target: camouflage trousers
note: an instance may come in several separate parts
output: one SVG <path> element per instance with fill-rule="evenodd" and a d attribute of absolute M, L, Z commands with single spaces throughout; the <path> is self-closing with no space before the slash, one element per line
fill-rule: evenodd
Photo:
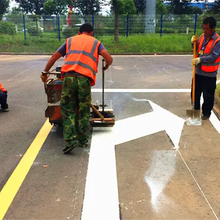
<path fill-rule="evenodd" d="M 63 128 L 64 138 L 67 143 L 67 146 L 71 146 L 76 144 L 77 140 L 82 144 L 85 144 L 88 140 L 90 133 L 90 120 L 89 122 L 90 114 L 91 92 L 91 86 L 90 79 L 87 77 L 70 76 L 66 76 L 63 81 L 62 93 L 61 98 L 61 110 L 63 122 Z"/>

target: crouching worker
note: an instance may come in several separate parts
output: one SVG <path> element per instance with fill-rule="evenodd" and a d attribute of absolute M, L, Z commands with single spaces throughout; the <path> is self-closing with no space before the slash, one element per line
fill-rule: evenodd
<path fill-rule="evenodd" d="M 65 154 L 71 151 L 76 147 L 78 141 L 80 147 L 87 147 L 90 133 L 90 124 L 89 120 L 90 116 L 91 92 L 91 86 L 95 85 L 96 79 L 97 68 L 99 61 L 99 54 L 105 59 L 105 70 L 111 65 L 113 60 L 111 56 L 99 40 L 95 39 L 93 36 L 93 28 L 90 24 L 84 23 L 80 28 L 77 36 L 70 37 L 66 41 L 51 57 L 48 62 L 41 77 L 41 78 L 44 83 L 47 79 L 47 73 L 53 65 L 61 56 L 65 56 L 65 61 L 60 72 L 65 72 L 65 75 L 62 86 L 61 106 L 61 110 L 63 121 L 64 138 L 68 145 L 63 149 L 63 153 Z"/>
<path fill-rule="evenodd" d="M 3 87 L 1 83 L 0 84 L 0 105 L 2 109 L 3 112 L 7 112 L 9 111 L 7 101 L 7 90 L 4 88 Z"/>

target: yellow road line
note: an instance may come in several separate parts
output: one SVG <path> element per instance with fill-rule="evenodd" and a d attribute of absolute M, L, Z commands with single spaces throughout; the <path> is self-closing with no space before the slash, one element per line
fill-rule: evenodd
<path fill-rule="evenodd" d="M 46 120 L 46 121 L 28 149 L 10 177 L 3 188 L 0 193 L 0 219 L 2 220 L 4 217 L 13 200 L 17 193 L 24 180 L 30 169 L 40 150 L 48 135 L 53 126 L 50 124 L 48 120 Z"/>

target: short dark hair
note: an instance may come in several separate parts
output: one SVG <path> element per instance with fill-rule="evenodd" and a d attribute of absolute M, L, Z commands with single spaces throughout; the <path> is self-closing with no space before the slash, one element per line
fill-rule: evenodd
<path fill-rule="evenodd" d="M 79 31 L 81 33 L 85 32 L 90 33 L 94 31 L 93 28 L 93 26 L 92 25 L 88 23 L 85 23 L 81 25 Z"/>
<path fill-rule="evenodd" d="M 214 17 L 208 17 L 204 19 L 203 24 L 209 24 L 210 28 L 212 29 L 216 27 L 216 21 Z"/>

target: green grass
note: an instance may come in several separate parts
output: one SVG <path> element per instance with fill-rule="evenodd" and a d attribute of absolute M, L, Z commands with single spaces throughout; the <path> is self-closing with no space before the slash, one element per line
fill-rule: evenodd
<path fill-rule="evenodd" d="M 179 53 L 192 52 L 191 41 L 190 43 L 191 35 L 181 34 L 172 35 L 170 34 L 164 34 L 161 38 L 159 34 L 146 34 L 148 35 L 140 34 L 125 36 L 119 36 L 119 43 L 114 43 L 114 36 L 96 36 L 104 45 L 109 52 L 113 54 L 137 54 L 160 53 Z M 61 41 L 58 40 L 57 33 L 43 33 L 42 36 L 36 36 L 38 37 L 30 36 L 27 32 L 27 38 L 28 39 L 24 40 L 24 33 L 18 33 L 14 36 L 6 35 L 0 35 L 1 40 L 0 43 L 0 52 L 26 53 L 37 53 L 41 54 L 48 53 L 52 53 L 57 50 L 60 46 L 66 39 L 62 36 Z"/>
<path fill-rule="evenodd" d="M 216 87 L 216 91 L 220 93 L 220 83 L 218 83 Z"/>

